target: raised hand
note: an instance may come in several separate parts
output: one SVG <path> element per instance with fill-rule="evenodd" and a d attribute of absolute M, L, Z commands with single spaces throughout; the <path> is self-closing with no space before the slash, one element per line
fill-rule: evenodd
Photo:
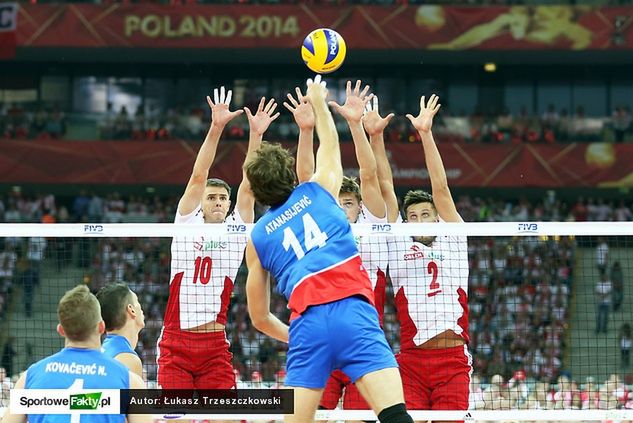
<path fill-rule="evenodd" d="M 417 130 L 421 132 L 429 132 L 432 126 L 433 118 L 440 108 L 442 104 L 438 104 L 439 97 L 437 95 L 433 94 L 425 105 L 425 96 L 422 96 L 420 102 L 420 113 L 415 117 L 410 114 L 405 115 L 411 122 L 415 128 Z"/>
<path fill-rule="evenodd" d="M 244 107 L 249 123 L 250 131 L 258 135 L 262 135 L 268 128 L 271 122 L 278 118 L 280 114 L 279 112 L 273 115 L 277 105 L 274 99 L 270 99 L 266 105 L 265 102 L 265 97 L 262 97 L 258 106 L 257 112 L 253 115 L 248 107 Z"/>
<path fill-rule="evenodd" d="M 383 118 L 379 114 L 379 110 L 378 97 L 374 95 L 373 100 L 366 103 L 365 110 L 362 120 L 365 131 L 371 136 L 381 134 L 394 116 L 393 112 Z"/>
<path fill-rule="evenodd" d="M 331 106 L 342 116 L 349 122 L 360 122 L 364 112 L 367 103 L 373 98 L 373 94 L 366 95 L 369 89 L 368 85 L 365 86 L 362 91 L 360 90 L 361 86 L 361 81 L 357 80 L 354 88 L 352 91 L 351 81 L 347 81 L 346 92 L 346 100 L 343 106 L 340 105 L 334 101 L 327 103 Z"/>
<path fill-rule="evenodd" d="M 296 100 L 290 93 L 286 94 L 290 103 L 284 102 L 283 104 L 293 115 L 296 123 L 301 130 L 309 130 L 315 128 L 315 116 L 312 107 L 307 100 L 302 94 L 300 88 L 296 86 L 295 91 L 297 96 Z"/>
<path fill-rule="evenodd" d="M 233 119 L 243 113 L 243 110 L 237 110 L 233 112 L 229 111 L 229 106 L 232 96 L 232 90 L 228 90 L 225 96 L 225 87 L 221 86 L 219 91 L 216 87 L 214 90 L 214 98 L 213 102 L 208 95 L 206 98 L 211 111 L 211 124 L 222 128 Z"/>
<path fill-rule="evenodd" d="M 327 94 L 327 90 L 325 81 L 322 81 L 321 75 L 316 74 L 314 81 L 310 78 L 307 81 L 307 89 L 305 98 L 310 102 L 320 100 L 325 101 Z"/>

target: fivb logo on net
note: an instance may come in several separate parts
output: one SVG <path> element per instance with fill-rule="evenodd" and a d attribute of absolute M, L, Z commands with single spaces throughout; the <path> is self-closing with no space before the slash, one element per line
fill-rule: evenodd
<path fill-rule="evenodd" d="M 20 414 L 120 414 L 120 395 L 118 390 L 84 391 L 69 392 L 68 390 L 56 389 L 23 389 L 21 390 L 13 390 L 10 397 L 11 409 Z"/>
<path fill-rule="evenodd" d="M 538 231 L 538 224 L 536 223 L 518 223 L 518 230 L 517 228 L 518 233 L 537 233 Z"/>

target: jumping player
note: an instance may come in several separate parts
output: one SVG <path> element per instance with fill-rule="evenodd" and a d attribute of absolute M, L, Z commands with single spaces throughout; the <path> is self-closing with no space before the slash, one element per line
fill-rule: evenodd
<path fill-rule="evenodd" d="M 235 387 L 235 378 L 232 366 L 232 358 L 224 328 L 227 321 L 227 312 L 235 278 L 243 258 L 246 236 L 212 237 L 202 235 L 195 237 L 175 237 L 171 246 L 172 255 L 170 293 L 165 316 L 163 330 L 158 342 L 158 384 L 164 389 L 227 389 Z M 248 180 L 244 176 L 238 190 L 236 206 L 232 214 L 226 217 L 230 206 L 230 186 L 222 180 L 213 178 L 207 180 L 209 171 L 214 159 L 219 139 L 226 124 L 240 114 L 242 110 L 231 112 L 229 108 L 232 92 L 225 93 L 223 88 L 214 90 L 214 101 L 207 97 L 212 116 L 210 128 L 196 159 L 191 177 L 178 207 L 174 223 L 194 224 L 211 223 L 252 223 L 254 219 L 254 200 Z M 259 148 L 263 134 L 271 123 L 280 113 L 273 114 L 277 105 L 272 98 L 267 104 L 263 97 L 254 116 L 248 108 L 244 108 L 250 125 L 249 143 L 247 157 Z"/>
<path fill-rule="evenodd" d="M 467 410 L 472 359 L 467 349 L 468 337 L 468 319 L 467 296 L 468 270 L 467 238 L 463 236 L 424 236 L 393 240 L 390 244 L 389 262 L 390 274 L 396 296 L 395 300 L 401 329 L 401 351 L 397 357 L 403 381 L 406 404 L 409 409 L 454 410 Z M 427 104 L 422 96 L 419 116 L 406 115 L 421 136 L 428 171 L 431 179 L 432 195 L 420 190 L 408 192 L 404 200 L 404 212 L 408 223 L 437 222 L 462 222 L 451 195 L 442 161 L 431 131 L 433 118 L 440 107 L 437 96 L 432 95 Z"/>
<path fill-rule="evenodd" d="M 245 254 L 248 266 L 247 295 L 249 314 L 255 327 L 272 337 L 289 343 L 286 386 L 295 388 L 295 413 L 285 421 L 298 422 L 313 421 L 326 381 L 333 369 L 339 368 L 350 376 L 382 422 L 412 422 L 405 409 L 400 377 L 392 352 L 379 325 L 370 282 L 361 261 L 349 223 L 334 196 L 338 194 L 343 176 L 338 138 L 332 117 L 325 102 L 327 92 L 318 75 L 314 84 L 308 80 L 307 99 L 313 107 L 320 144 L 316 159 L 316 171 L 311 181 L 297 185 L 290 153 L 279 146 L 265 144 L 244 166 L 257 201 L 272 207 L 255 225 Z M 290 329 L 270 312 L 270 290 L 269 273 L 276 278 L 279 290 L 287 298 L 291 314 Z"/>

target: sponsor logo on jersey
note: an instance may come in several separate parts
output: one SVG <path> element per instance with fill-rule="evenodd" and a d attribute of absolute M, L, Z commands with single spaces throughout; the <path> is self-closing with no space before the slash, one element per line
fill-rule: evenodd
<path fill-rule="evenodd" d="M 198 241 L 194 241 L 194 246 L 193 244 L 195 250 L 203 252 L 208 251 L 219 249 L 226 249 L 228 245 L 227 241 L 216 241 L 214 240 L 206 241 L 202 239 Z"/>
<path fill-rule="evenodd" d="M 408 261 L 426 258 L 433 260 L 440 261 L 446 260 L 444 254 L 432 250 L 424 252 L 421 247 L 417 245 L 412 245 L 410 248 L 408 253 L 404 253 L 403 256 L 404 261 Z"/>

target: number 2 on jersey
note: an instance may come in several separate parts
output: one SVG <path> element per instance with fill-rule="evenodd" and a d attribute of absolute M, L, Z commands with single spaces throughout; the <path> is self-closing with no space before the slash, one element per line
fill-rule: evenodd
<path fill-rule="evenodd" d="M 195 269 L 193 279 L 193 283 L 196 284 L 199 278 L 201 284 L 205 285 L 209 283 L 211 275 L 212 261 L 210 257 L 197 257 L 195 260 Z"/>
<path fill-rule="evenodd" d="M 304 244 L 306 253 L 316 247 L 323 247 L 328 239 L 327 234 L 321 231 L 316 222 L 309 213 L 303 214 L 304 235 Z M 285 250 L 288 251 L 291 247 L 298 260 L 302 259 L 306 255 L 298 239 L 290 227 L 284 229 L 284 238 L 282 244 Z"/>
<path fill-rule="evenodd" d="M 432 279 L 429 287 L 430 291 L 434 291 L 440 289 L 440 285 L 437 281 L 438 277 L 438 271 L 439 273 L 438 267 L 436 263 L 432 261 L 430 261 L 427 266 L 427 269 L 428 273 L 432 275 Z M 438 292 L 434 293 L 430 293 L 429 296 L 431 296 L 437 293 Z"/>

